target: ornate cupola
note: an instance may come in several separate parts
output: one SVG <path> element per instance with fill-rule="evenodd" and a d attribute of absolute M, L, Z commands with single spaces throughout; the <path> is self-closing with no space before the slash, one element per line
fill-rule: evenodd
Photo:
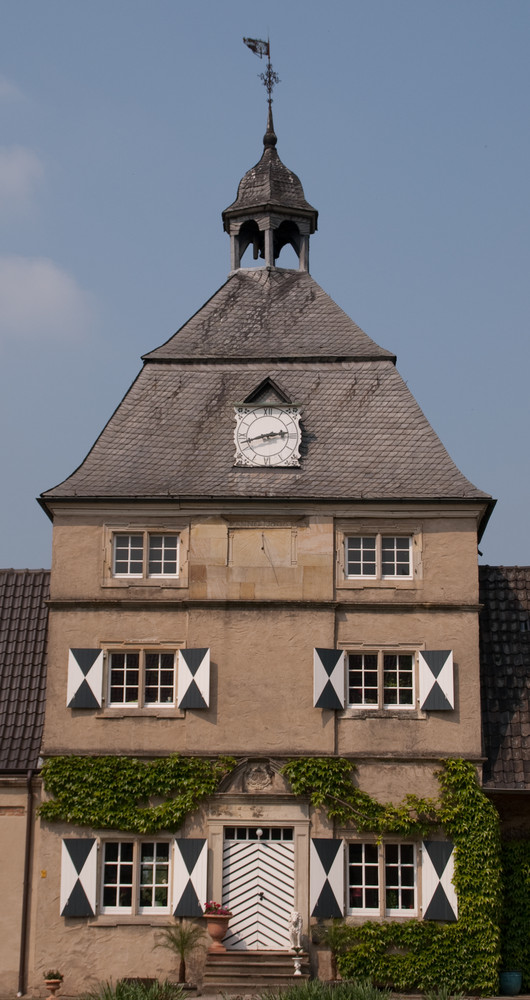
<path fill-rule="evenodd" d="M 290 243 L 298 257 L 300 271 L 309 271 L 309 237 L 317 228 L 318 211 L 306 201 L 302 185 L 298 177 L 283 164 L 276 149 L 277 139 L 274 129 L 271 104 L 269 99 L 267 127 L 264 137 L 264 149 L 260 161 L 245 174 L 239 184 L 237 198 L 222 214 L 224 228 L 231 236 L 231 271 L 239 269 L 244 252 L 252 243 L 254 259 L 263 258 L 267 266 L 274 267 L 283 247 Z"/>

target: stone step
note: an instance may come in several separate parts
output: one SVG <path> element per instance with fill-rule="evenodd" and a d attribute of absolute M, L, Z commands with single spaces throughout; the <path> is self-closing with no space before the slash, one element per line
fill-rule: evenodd
<path fill-rule="evenodd" d="M 307 953 L 302 953 L 300 957 L 302 964 L 302 975 L 294 976 L 293 954 L 281 951 L 239 951 L 235 950 L 208 954 L 206 964 L 202 990 L 203 994 L 228 993 L 247 993 L 269 988 L 284 988 L 305 981 L 309 978 Z"/>

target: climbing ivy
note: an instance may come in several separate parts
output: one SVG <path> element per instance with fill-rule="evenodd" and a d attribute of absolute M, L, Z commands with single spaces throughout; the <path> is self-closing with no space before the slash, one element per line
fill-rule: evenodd
<path fill-rule="evenodd" d="M 48 759 L 43 766 L 42 773 L 45 790 L 55 797 L 41 804 L 40 814 L 43 819 L 51 822 L 62 821 L 78 825 L 146 834 L 152 834 L 162 830 L 176 830 L 205 797 L 215 792 L 220 780 L 235 767 L 236 761 L 230 757 L 211 759 L 174 755 L 146 762 L 136 759 L 117 756 L 88 757 L 74 756 L 61 756 Z"/>
<path fill-rule="evenodd" d="M 522 987 L 523 992 L 529 992 L 530 985 L 530 841 L 526 840 L 508 841 L 503 845 L 502 856 L 504 891 L 504 901 L 501 925 L 501 951 L 503 968 L 507 970 L 520 970 L 523 976 Z"/>
<path fill-rule="evenodd" d="M 308 797 L 315 808 L 324 808 L 331 819 L 336 819 L 341 826 L 353 825 L 361 832 L 370 831 L 379 834 L 392 834 L 404 837 L 417 835 L 422 836 L 437 822 L 436 800 L 407 795 L 401 804 L 396 806 L 391 803 L 381 804 L 351 782 L 356 769 L 352 761 L 342 758 L 303 758 L 290 761 L 281 769 L 291 784 L 294 794 Z"/>
<path fill-rule="evenodd" d="M 440 798 L 436 800 L 407 796 L 399 806 L 378 803 L 352 784 L 354 765 L 345 759 L 315 758 L 291 761 L 283 768 L 296 794 L 306 795 L 315 807 L 322 807 L 343 826 L 353 826 L 360 832 L 372 832 L 380 836 L 424 836 L 439 829 L 455 843 L 455 870 L 454 881 L 459 903 L 459 919 L 456 923 L 443 924 L 427 921 L 368 922 L 347 926 L 337 966 L 344 979 L 367 975 L 380 984 L 390 984 L 397 990 L 434 989 L 443 983 L 452 991 L 478 991 L 485 995 L 497 992 L 500 954 L 501 873 L 499 823 L 496 811 L 479 786 L 474 766 L 470 762 L 451 760 L 444 763 L 439 773 Z"/>

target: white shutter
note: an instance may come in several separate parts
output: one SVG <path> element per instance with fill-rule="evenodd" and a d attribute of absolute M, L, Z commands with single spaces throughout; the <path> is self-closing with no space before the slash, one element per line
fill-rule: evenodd
<path fill-rule="evenodd" d="M 185 917 L 195 917 L 203 915 L 203 906 L 207 900 L 207 840 L 200 838 L 174 838 L 173 903 L 172 908 L 174 916 Z"/>
<path fill-rule="evenodd" d="M 344 708 L 345 702 L 345 655 L 343 651 L 332 649 L 314 648 L 314 707 L 324 709 L 339 710 Z"/>
<path fill-rule="evenodd" d="M 419 652 L 420 708 L 426 711 L 446 711 L 454 709 L 454 703 L 453 654 L 451 650 L 430 650 Z"/>
<path fill-rule="evenodd" d="M 310 915 L 320 918 L 337 918 L 344 915 L 344 842 L 338 839 L 322 838 L 313 838 L 310 843 Z"/>
<path fill-rule="evenodd" d="M 64 838 L 62 842 L 60 903 L 60 915 L 67 917 L 83 917 L 95 915 L 96 907 L 97 861 L 97 841 L 93 838 Z"/>
<path fill-rule="evenodd" d="M 194 649 L 179 649 L 178 660 L 178 679 L 177 704 L 180 709 L 203 709 L 209 707 L 210 685 L 210 650 L 206 648 Z"/>
<path fill-rule="evenodd" d="M 458 916 L 458 906 L 456 893 L 452 880 L 454 872 L 454 844 L 449 841 L 425 841 L 422 846 L 422 896 L 423 918 L 427 919 L 445 921 L 456 921 Z"/>
<path fill-rule="evenodd" d="M 99 649 L 76 648 L 69 650 L 67 687 L 67 707 L 78 709 L 89 709 L 100 708 L 102 704 L 103 664 L 103 651 Z"/>

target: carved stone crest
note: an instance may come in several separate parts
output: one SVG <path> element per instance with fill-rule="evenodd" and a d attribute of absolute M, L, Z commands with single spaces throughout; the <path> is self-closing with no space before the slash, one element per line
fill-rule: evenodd
<path fill-rule="evenodd" d="M 258 763 L 247 766 L 244 775 L 244 787 L 246 791 L 253 792 L 261 791 L 270 786 L 273 781 L 273 771 L 269 764 L 262 763 Z"/>

